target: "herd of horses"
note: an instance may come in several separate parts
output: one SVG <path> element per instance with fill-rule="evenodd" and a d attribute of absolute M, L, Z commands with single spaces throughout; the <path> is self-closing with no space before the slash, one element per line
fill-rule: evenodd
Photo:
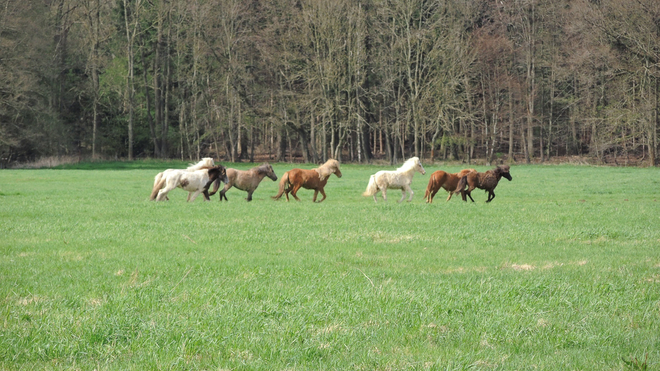
<path fill-rule="evenodd" d="M 177 187 L 189 192 L 187 201 L 192 202 L 202 193 L 206 201 L 210 201 L 210 197 L 217 193 L 222 181 L 225 185 L 220 192 L 220 201 L 227 200 L 226 193 L 232 186 L 247 193 L 246 201 L 251 201 L 254 192 L 265 176 L 274 181 L 279 180 L 270 164 L 264 163 L 246 171 L 229 168 L 215 164 L 212 158 L 205 158 L 186 169 L 169 169 L 159 173 L 155 177 L 150 199 L 158 201 L 169 200 L 168 193 Z M 502 177 L 512 181 L 509 165 L 502 165 L 482 173 L 472 169 L 465 169 L 453 174 L 440 170 L 434 172 L 430 177 L 424 198 L 427 203 L 432 203 L 434 197 L 441 187 L 449 193 L 447 201 L 455 194 L 460 193 L 463 201 L 467 201 L 467 196 L 474 203 L 471 193 L 474 189 L 484 189 L 488 194 L 487 202 L 491 202 L 495 197 L 494 190 Z M 271 197 L 276 201 L 284 195 L 289 202 L 289 192 L 295 200 L 300 201 L 297 192 L 302 188 L 314 190 L 313 202 L 317 202 L 318 193 L 322 194 L 321 202 L 327 198 L 324 189 L 331 174 L 341 178 L 340 164 L 337 160 L 331 159 L 314 170 L 294 168 L 284 173 L 280 179 L 278 195 Z M 387 189 L 400 189 L 402 193 L 401 202 L 408 196 L 408 202 L 412 201 L 414 193 L 411 187 L 412 180 L 415 173 L 427 174 L 418 157 L 412 157 L 396 170 L 390 171 L 383 170 L 371 175 L 366 189 L 362 195 L 366 197 L 372 196 L 377 203 L 376 193 L 381 192 L 383 200 L 387 200 Z M 213 191 L 209 192 L 209 188 L 213 185 Z"/>

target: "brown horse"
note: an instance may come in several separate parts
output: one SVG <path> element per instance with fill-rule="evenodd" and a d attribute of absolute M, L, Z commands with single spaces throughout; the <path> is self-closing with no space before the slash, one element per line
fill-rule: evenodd
<path fill-rule="evenodd" d="M 324 189 L 330 175 L 334 173 L 338 178 L 342 177 L 338 161 L 331 159 L 316 169 L 308 170 L 295 168 L 283 174 L 282 178 L 279 185 L 279 192 L 273 199 L 278 200 L 284 193 L 288 202 L 290 192 L 297 201 L 300 201 L 296 194 L 300 188 L 310 189 L 314 190 L 313 202 L 315 202 L 319 191 L 323 196 L 319 203 L 323 201 L 326 197 Z"/>
<path fill-rule="evenodd" d="M 229 168 L 226 171 L 228 181 L 220 192 L 220 202 L 223 198 L 227 201 L 226 193 L 232 186 L 248 193 L 246 200 L 251 202 L 253 193 L 266 175 L 272 180 L 275 181 L 278 179 L 271 165 L 267 163 L 264 163 L 247 171 L 245 171 Z M 214 183 L 214 190 L 208 195 L 212 196 L 218 191 L 220 180 L 216 180 Z"/>
<path fill-rule="evenodd" d="M 501 165 L 493 169 L 483 173 L 475 172 L 471 172 L 461 178 L 454 193 L 462 192 L 461 193 L 463 201 L 466 201 L 466 195 L 474 202 L 473 198 L 471 196 L 471 191 L 476 188 L 483 189 L 488 193 L 488 198 L 486 202 L 492 201 L 495 197 L 494 191 L 500 179 L 503 177 L 511 181 L 510 168 L 508 165 Z M 465 190 L 466 185 L 469 187 Z"/>
<path fill-rule="evenodd" d="M 432 203 L 434 197 L 439 190 L 441 188 L 445 189 L 449 194 L 446 202 L 450 200 L 461 178 L 472 172 L 476 172 L 476 169 L 464 169 L 457 173 L 452 174 L 441 170 L 435 171 L 431 176 L 424 196 L 427 203 Z"/>

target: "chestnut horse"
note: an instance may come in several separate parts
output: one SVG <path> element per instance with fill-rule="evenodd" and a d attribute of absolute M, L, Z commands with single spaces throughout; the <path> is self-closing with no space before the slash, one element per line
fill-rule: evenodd
<path fill-rule="evenodd" d="M 279 185 L 279 193 L 271 198 L 278 200 L 284 193 L 288 202 L 290 192 L 297 201 L 300 201 L 296 194 L 300 188 L 310 189 L 314 189 L 313 202 L 316 202 L 319 191 L 323 196 L 319 203 L 323 201 L 326 197 L 324 189 L 330 175 L 334 173 L 338 178 L 342 177 L 339 162 L 333 159 L 329 159 L 326 163 L 315 169 L 309 170 L 295 168 L 283 174 L 282 178 Z"/>
<path fill-rule="evenodd" d="M 252 195 L 264 177 L 267 176 L 274 181 L 278 179 L 271 165 L 267 163 L 265 163 L 246 171 L 236 170 L 238 169 L 229 168 L 226 170 L 228 181 L 220 192 L 220 202 L 223 198 L 228 201 L 225 193 L 233 186 L 240 190 L 248 192 L 248 194 L 246 199 L 248 202 L 252 200 Z M 220 178 L 214 182 L 214 190 L 208 195 L 212 196 L 218 191 L 220 180 Z"/>
<path fill-rule="evenodd" d="M 210 201 L 208 190 L 209 186 L 217 179 L 221 179 L 226 182 L 227 180 L 225 166 L 218 165 L 213 167 L 205 169 L 193 171 L 178 171 L 170 172 L 162 177 L 158 183 L 153 188 L 151 196 L 151 200 L 161 201 L 167 198 L 167 194 L 175 188 L 179 187 L 189 192 L 188 201 L 193 202 L 199 194 L 203 192 L 206 201 Z"/>
<path fill-rule="evenodd" d="M 500 179 L 503 177 L 511 181 L 510 168 L 508 165 L 501 165 L 493 169 L 482 173 L 476 172 L 472 172 L 462 177 L 458 184 L 454 193 L 462 192 L 461 193 L 463 201 L 466 201 L 466 195 L 474 202 L 473 198 L 471 196 L 471 191 L 476 188 L 483 189 L 488 193 L 488 198 L 486 202 L 491 202 L 495 197 L 494 191 Z M 469 187 L 465 190 L 466 185 Z"/>
<path fill-rule="evenodd" d="M 427 203 L 432 203 L 434 197 L 441 187 L 442 188 L 449 193 L 448 197 L 446 201 L 450 201 L 454 191 L 456 191 L 460 179 L 471 172 L 476 172 L 476 169 L 465 169 L 453 174 L 440 170 L 436 171 L 431 174 L 427 188 L 424 197 Z"/>

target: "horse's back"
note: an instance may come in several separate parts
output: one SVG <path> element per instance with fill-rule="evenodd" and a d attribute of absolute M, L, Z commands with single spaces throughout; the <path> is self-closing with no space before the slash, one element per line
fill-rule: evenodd
<path fill-rule="evenodd" d="M 243 171 L 232 168 L 227 168 L 226 171 L 226 175 L 229 183 L 233 183 L 238 178 L 239 178 L 241 173 L 243 173 Z"/>
<path fill-rule="evenodd" d="M 436 191 L 440 188 L 443 187 L 446 182 L 447 178 L 449 174 L 441 170 L 437 170 L 431 174 L 430 178 L 428 183 L 426 192 L 427 194 L 432 191 Z"/>
<path fill-rule="evenodd" d="M 231 176 L 228 168 L 227 175 L 229 179 L 229 184 L 238 189 L 245 191 L 250 191 L 256 189 L 259 183 L 259 176 L 254 168 L 247 171 L 232 169 Z"/>

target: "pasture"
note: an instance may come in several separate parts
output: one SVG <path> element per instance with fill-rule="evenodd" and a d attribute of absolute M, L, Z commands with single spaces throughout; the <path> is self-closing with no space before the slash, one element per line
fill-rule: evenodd
<path fill-rule="evenodd" d="M 342 179 L 332 175 L 325 188 L 327 200 L 313 205 L 311 191 L 300 190 L 301 202 L 272 201 L 278 184 L 265 178 L 248 204 L 245 192 L 229 189 L 227 202 L 186 201 L 187 191 L 172 190 L 169 203 L 148 201 L 154 175 L 168 167 L 185 167 L 184 163 L 84 164 L 73 170 L 0 170 L 0 369 L 99 370 L 626 370 L 660 368 L 660 170 L 652 168 L 610 168 L 574 166 L 511 166 L 512 182 L 502 179 L 495 191 L 497 197 L 487 205 L 485 192 L 474 190 L 475 203 L 464 203 L 457 195 L 448 203 L 442 189 L 430 206 L 422 200 L 430 174 L 437 169 L 455 172 L 463 167 L 424 164 L 427 174 L 413 176 L 414 201 L 397 204 L 401 191 L 391 189 L 387 203 L 362 196 L 370 175 L 389 166 L 341 165 Z M 293 167 L 314 168 L 310 165 L 273 164 L 278 177 Z M 254 164 L 222 164 L 246 170 Z"/>

